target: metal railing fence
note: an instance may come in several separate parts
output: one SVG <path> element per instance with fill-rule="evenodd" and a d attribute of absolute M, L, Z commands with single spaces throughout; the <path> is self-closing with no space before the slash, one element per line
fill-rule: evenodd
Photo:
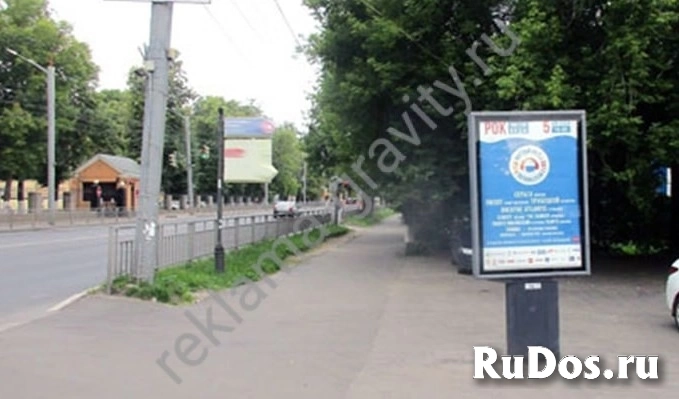
<path fill-rule="evenodd" d="M 136 215 L 134 211 L 116 211 L 111 209 L 91 210 L 87 209 L 57 210 L 54 214 L 54 224 L 50 226 L 50 218 L 49 211 L 45 209 L 19 212 L 11 209 L 0 209 L 0 231 L 11 231 L 29 229 L 35 229 L 47 227 L 61 227 L 97 225 L 107 225 L 133 222 Z M 216 206 L 207 206 L 178 210 L 160 210 L 160 218 L 169 219 L 189 215 L 197 216 L 215 213 Z M 229 217 L 255 211 L 267 211 L 272 209 L 273 204 L 225 204 L 224 211 Z M 310 202 L 299 206 L 303 209 L 323 206 L 324 202 Z"/>
<path fill-rule="evenodd" d="M 320 224 L 328 224 L 332 222 L 333 212 L 331 208 L 303 210 L 298 218 L 284 217 L 274 218 L 271 213 L 240 216 L 227 216 L 223 218 L 222 233 L 222 243 L 226 251 L 237 249 L 242 246 L 266 240 L 301 232 L 316 227 Z M 216 242 L 216 229 L 218 224 L 215 219 L 195 219 L 183 221 L 165 221 L 157 226 L 155 235 L 157 252 L 157 261 L 156 270 L 188 263 L 195 260 L 213 255 Z M 109 233 L 107 277 L 107 289 L 109 293 L 113 281 L 120 276 L 137 276 L 135 252 L 135 225 L 110 226 Z M 343 218 L 361 211 L 357 206 L 344 208 Z"/>

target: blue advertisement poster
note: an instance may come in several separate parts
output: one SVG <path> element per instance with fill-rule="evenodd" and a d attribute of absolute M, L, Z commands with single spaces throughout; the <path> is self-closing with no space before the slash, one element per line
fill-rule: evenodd
<path fill-rule="evenodd" d="M 241 118 L 225 118 L 225 126 L 224 133 L 227 139 L 234 138 L 248 138 L 271 139 L 275 128 L 274 123 L 264 117 L 243 117 Z"/>
<path fill-rule="evenodd" d="M 583 263 L 580 183 L 578 122 L 574 120 L 518 121 L 478 121 L 478 160 L 480 232 L 481 261 L 485 272 L 551 269 L 571 269 L 581 267 Z"/>

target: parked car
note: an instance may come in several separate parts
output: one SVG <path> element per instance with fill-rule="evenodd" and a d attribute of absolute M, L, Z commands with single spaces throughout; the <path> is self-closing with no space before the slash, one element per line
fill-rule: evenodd
<path fill-rule="evenodd" d="M 273 214 L 274 218 L 281 217 L 295 217 L 299 215 L 300 211 L 295 201 L 278 201 L 274 203 Z"/>
<path fill-rule="evenodd" d="M 667 305 L 670 311 L 670 313 L 678 329 L 679 327 L 679 258 L 670 266 L 666 286 L 666 297 Z"/>
<path fill-rule="evenodd" d="M 472 274 L 472 237 L 471 224 L 469 218 L 465 218 L 454 221 L 451 233 L 451 247 L 452 255 L 451 260 L 453 265 L 457 266 L 459 274 Z"/>

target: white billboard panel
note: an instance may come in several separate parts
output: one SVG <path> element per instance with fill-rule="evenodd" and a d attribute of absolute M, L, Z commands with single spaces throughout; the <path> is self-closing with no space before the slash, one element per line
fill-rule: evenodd
<path fill-rule="evenodd" d="M 225 182 L 230 183 L 270 183 L 278 172 L 272 165 L 272 141 L 259 139 L 230 139 L 224 141 L 224 169 Z"/>

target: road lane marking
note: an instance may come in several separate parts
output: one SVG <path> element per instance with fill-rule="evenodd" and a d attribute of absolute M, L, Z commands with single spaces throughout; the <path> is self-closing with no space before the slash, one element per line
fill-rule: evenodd
<path fill-rule="evenodd" d="M 98 288 L 98 286 L 95 286 L 73 295 L 70 297 L 60 302 L 47 310 L 48 314 L 49 313 L 61 310 L 78 301 L 84 297 L 88 295 L 91 290 Z"/>

